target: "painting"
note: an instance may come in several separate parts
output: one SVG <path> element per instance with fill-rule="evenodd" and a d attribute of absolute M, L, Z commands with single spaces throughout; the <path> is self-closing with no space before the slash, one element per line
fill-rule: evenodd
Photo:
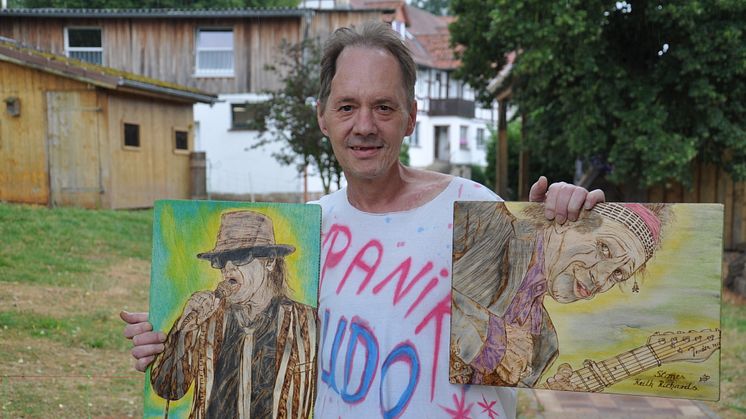
<path fill-rule="evenodd" d="M 720 315 L 723 209 L 720 204 L 664 204 L 604 203 L 582 212 L 578 221 L 559 224 L 546 219 L 542 204 L 481 202 L 457 202 L 454 206 L 453 271 L 449 376 L 451 383 L 491 385 L 588 392 L 599 392 L 710 400 L 719 400 Z"/>
<path fill-rule="evenodd" d="M 316 380 L 317 324 L 316 312 L 318 283 L 321 213 L 318 205 L 245 203 L 210 201 L 157 201 L 154 208 L 153 245 L 150 297 L 150 319 L 154 328 L 167 335 L 164 351 L 157 356 L 146 374 L 144 418 L 196 418 L 215 417 L 308 418 L 313 410 Z"/>

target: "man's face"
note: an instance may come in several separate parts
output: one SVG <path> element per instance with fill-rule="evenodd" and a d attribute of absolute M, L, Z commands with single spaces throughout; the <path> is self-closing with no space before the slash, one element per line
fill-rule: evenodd
<path fill-rule="evenodd" d="M 349 47 L 343 50 L 336 61 L 336 73 L 331 83 L 330 95 L 323 110 L 317 105 L 317 117 L 322 132 L 330 139 L 335 155 L 348 179 L 374 179 L 398 169 L 399 153 L 403 137 L 411 134 L 415 124 L 416 104 L 408 105 L 400 66 L 395 57 L 388 52 L 377 48 Z"/>
<path fill-rule="evenodd" d="M 591 231 L 579 231 L 578 226 L 566 225 L 565 227 L 554 225 L 550 228 L 554 229 L 549 239 L 544 245 L 545 264 L 544 271 L 547 278 L 549 294 L 559 303 L 568 303 L 583 299 L 590 299 L 599 293 L 606 292 L 617 284 L 629 278 L 646 260 L 644 247 L 636 235 L 619 222 L 603 217 L 602 225 Z"/>
<path fill-rule="evenodd" d="M 251 300 L 260 288 L 269 286 L 265 259 L 252 259 L 248 264 L 237 265 L 235 261 L 227 261 L 221 271 L 223 278 L 217 289 L 226 296 L 228 302 L 233 303 L 243 303 Z"/>

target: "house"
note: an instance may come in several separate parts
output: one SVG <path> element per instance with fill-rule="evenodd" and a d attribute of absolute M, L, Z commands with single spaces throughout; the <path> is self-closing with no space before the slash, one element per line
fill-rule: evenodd
<path fill-rule="evenodd" d="M 127 208 L 150 207 L 156 198 L 190 198 L 190 154 L 193 149 L 193 103 L 212 103 L 216 98 L 197 89 L 164 82 L 55 54 L 24 47 L 8 39 L 0 39 L 0 200 L 47 205 L 70 205 L 91 208 Z"/>
<path fill-rule="evenodd" d="M 386 15 L 385 20 L 391 22 L 393 28 L 399 32 L 412 52 L 417 68 L 417 81 L 415 92 L 418 105 L 417 123 L 413 135 L 408 139 L 409 146 L 410 166 L 427 168 L 470 178 L 472 165 L 486 166 L 486 143 L 490 135 L 490 129 L 496 126 L 497 106 L 483 107 L 477 103 L 474 90 L 467 84 L 453 77 L 453 73 L 459 64 L 450 45 L 450 36 L 448 25 L 454 18 L 446 16 L 437 16 L 401 1 L 371 0 L 351 0 L 350 4 L 354 8 L 394 9 L 393 13 Z"/>
<path fill-rule="evenodd" d="M 340 9 L 242 9 L 196 10 L 163 9 L 145 10 L 13 9 L 0 10 L 0 36 L 13 38 L 39 49 L 100 64 L 129 72 L 218 94 L 218 100 L 213 104 L 198 104 L 194 106 L 194 149 L 206 152 L 207 188 L 211 198 L 221 197 L 264 200 L 303 200 L 304 180 L 294 166 L 282 166 L 270 156 L 283 145 L 276 143 L 264 148 L 256 149 L 259 133 L 251 130 L 246 122 L 255 117 L 256 103 L 265 99 L 264 92 L 280 88 L 279 75 L 265 69 L 266 65 L 273 63 L 283 42 L 296 43 L 305 38 L 326 37 L 335 27 L 357 25 L 368 20 L 380 19 L 382 11 L 376 9 L 354 10 L 348 7 Z M 311 177 L 308 182 L 311 192 L 321 192 L 321 182 Z"/>

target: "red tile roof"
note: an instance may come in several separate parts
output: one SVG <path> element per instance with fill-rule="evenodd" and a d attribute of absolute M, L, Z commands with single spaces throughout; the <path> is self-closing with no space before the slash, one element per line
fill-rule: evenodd
<path fill-rule="evenodd" d="M 449 16 L 438 16 L 424 10 L 409 5 L 402 1 L 390 0 L 349 0 L 352 8 L 359 8 L 394 9 L 395 11 L 391 19 L 405 23 L 408 32 L 412 36 L 406 38 L 406 42 L 412 52 L 415 62 L 419 65 L 438 69 L 451 70 L 458 67 L 459 62 L 454 56 L 454 49 L 450 45 L 450 36 L 448 25 L 456 18 Z"/>

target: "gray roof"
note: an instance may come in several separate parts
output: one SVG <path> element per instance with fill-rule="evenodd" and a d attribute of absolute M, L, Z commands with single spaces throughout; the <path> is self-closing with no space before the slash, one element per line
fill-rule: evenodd
<path fill-rule="evenodd" d="M 12 8 L 10 9 L 0 9 L 0 16 L 23 17 L 50 17 L 55 18 L 66 17 L 89 18 L 198 18 L 243 18 L 260 17 L 264 18 L 271 17 L 301 17 L 313 11 L 311 9 L 291 8 L 267 8 L 263 9 L 251 8 L 205 9 L 71 9 L 47 8 Z"/>

